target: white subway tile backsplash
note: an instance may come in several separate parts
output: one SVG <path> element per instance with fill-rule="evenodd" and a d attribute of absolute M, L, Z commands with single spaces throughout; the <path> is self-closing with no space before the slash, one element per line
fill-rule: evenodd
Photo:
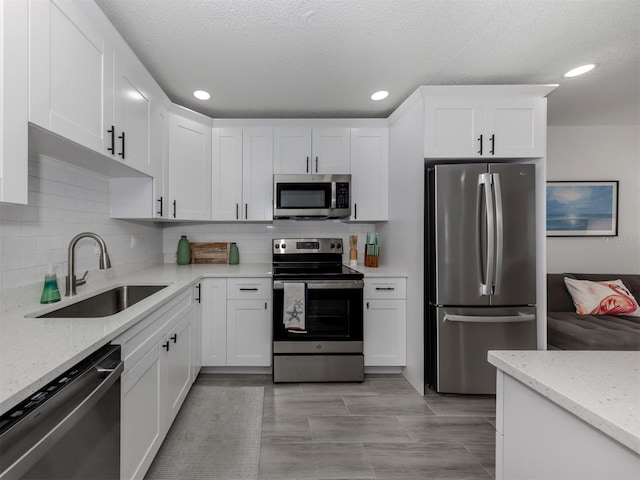
<path fill-rule="evenodd" d="M 49 158 L 31 154 L 29 160 L 29 205 L 0 204 L 0 292 L 29 285 L 27 291 L 34 292 L 39 290 L 35 283 L 40 284 L 48 270 L 49 263 L 53 264 L 60 280 L 66 274 L 68 245 L 73 236 L 84 231 L 93 231 L 104 238 L 112 261 L 111 273 L 126 271 L 138 265 L 149 265 L 162 261 L 162 226 L 151 223 L 139 223 L 117 220 L 109 218 L 109 179 L 89 171 Z M 99 273 L 98 262 L 95 252 L 95 242 L 85 240 L 77 248 L 78 274 L 90 269 L 89 279 L 110 279 L 109 274 Z M 134 250 L 130 246 L 130 235 L 135 232 L 139 239 L 138 245 Z"/>

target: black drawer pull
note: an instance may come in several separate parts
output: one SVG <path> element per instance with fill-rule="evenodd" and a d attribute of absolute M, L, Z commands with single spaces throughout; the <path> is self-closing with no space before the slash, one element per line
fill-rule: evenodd
<path fill-rule="evenodd" d="M 243 291 L 258 291 L 258 288 L 246 288 L 242 287 L 238 290 Z"/>
<path fill-rule="evenodd" d="M 198 292 L 198 296 L 195 300 L 199 303 L 201 303 L 201 284 L 198 284 L 196 287 Z"/>
<path fill-rule="evenodd" d="M 167 353 L 169 350 L 169 341 L 166 342 L 166 343 L 161 346 L 165 349 L 166 349 Z"/>
<path fill-rule="evenodd" d="M 378 291 L 394 291 L 395 289 L 395 287 L 376 287 L 375 290 Z"/>
<path fill-rule="evenodd" d="M 177 343 L 177 333 L 170 337 L 171 340 L 173 340 L 174 344 Z"/>

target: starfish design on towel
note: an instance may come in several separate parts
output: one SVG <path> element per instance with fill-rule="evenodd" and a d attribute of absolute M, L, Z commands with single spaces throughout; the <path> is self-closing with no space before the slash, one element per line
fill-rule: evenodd
<path fill-rule="evenodd" d="M 298 307 L 295 304 L 292 311 L 286 311 L 287 314 L 290 315 L 289 320 L 290 321 L 294 319 L 298 321 L 299 322 L 301 322 L 299 315 L 304 312 L 298 312 L 296 307 Z"/>

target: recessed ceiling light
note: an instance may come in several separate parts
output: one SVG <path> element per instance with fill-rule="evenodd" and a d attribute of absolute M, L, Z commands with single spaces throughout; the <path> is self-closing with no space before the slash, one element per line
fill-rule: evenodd
<path fill-rule="evenodd" d="M 564 74 L 564 78 L 569 78 L 581 75 L 590 71 L 595 68 L 595 64 L 589 64 L 581 66 L 580 66 L 573 69 Z"/>
<path fill-rule="evenodd" d="M 198 99 L 203 100 L 207 100 L 211 98 L 211 96 L 208 92 L 201 90 L 196 90 L 198 91 L 194 91 L 193 95 Z"/>
<path fill-rule="evenodd" d="M 384 99 L 388 97 L 389 96 L 389 92 L 387 91 L 377 91 L 371 95 L 371 99 L 375 101 L 379 101 Z"/>

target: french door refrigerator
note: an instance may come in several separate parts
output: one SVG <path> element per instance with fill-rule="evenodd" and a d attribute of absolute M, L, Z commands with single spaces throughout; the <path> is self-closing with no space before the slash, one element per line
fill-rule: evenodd
<path fill-rule="evenodd" d="M 530 164 L 469 164 L 440 164 L 426 167 L 425 218 L 425 298 L 429 298 L 425 310 L 425 384 L 439 392 L 475 394 L 495 394 L 496 369 L 487 362 L 487 351 L 492 350 L 536 349 L 536 293 L 535 166 Z"/>

